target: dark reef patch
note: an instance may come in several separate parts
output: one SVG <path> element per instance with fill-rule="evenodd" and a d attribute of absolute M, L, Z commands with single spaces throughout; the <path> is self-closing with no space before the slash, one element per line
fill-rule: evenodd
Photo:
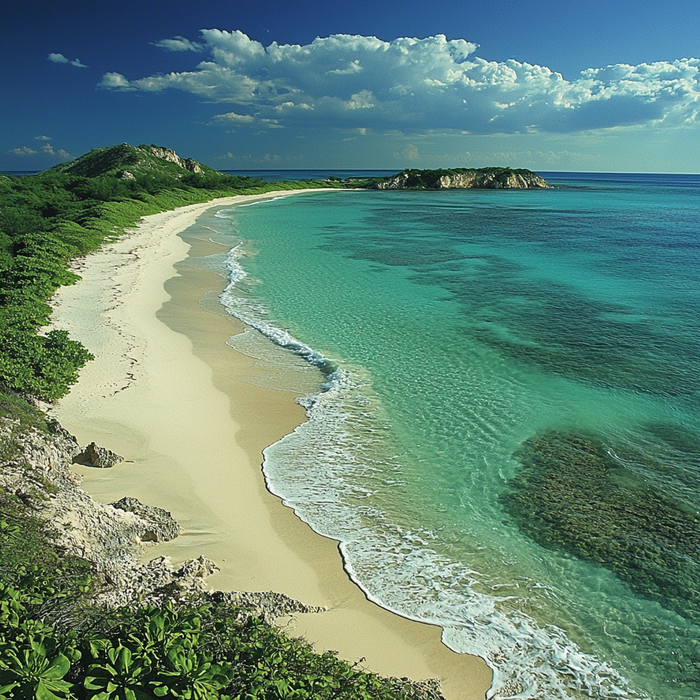
<path fill-rule="evenodd" d="M 700 624 L 700 520 L 697 513 L 675 501 L 611 458 L 600 441 L 587 435 L 551 431 L 531 438 L 524 442 L 516 455 L 522 466 L 518 473 L 509 483 L 511 490 L 501 498 L 505 509 L 524 533 L 543 546 L 559 549 L 604 566 L 630 585 L 634 591 Z"/>

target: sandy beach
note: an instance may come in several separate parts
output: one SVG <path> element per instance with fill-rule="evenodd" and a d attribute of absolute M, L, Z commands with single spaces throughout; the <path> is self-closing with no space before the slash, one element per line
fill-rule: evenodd
<path fill-rule="evenodd" d="M 365 657 L 364 667 L 386 675 L 440 678 L 447 699 L 482 700 L 491 684 L 491 672 L 481 658 L 453 653 L 440 640 L 440 628 L 406 620 L 369 602 L 344 571 L 336 542 L 319 536 L 265 489 L 261 468 L 262 450 L 288 433 L 305 419 L 304 410 L 294 402 L 294 393 L 259 386 L 260 367 L 255 360 L 232 349 L 225 342 L 244 328 L 214 302 L 225 282 L 221 276 L 196 264 L 198 258 L 225 251 L 194 224 L 222 207 L 281 195 L 272 194 L 227 198 L 146 217 L 130 234 L 79 261 L 77 270 L 83 279 L 75 286 L 61 288 L 54 299 L 53 326 L 65 329 L 95 355 L 70 393 L 52 410 L 60 422 L 84 444 L 94 441 L 124 456 L 125 462 L 108 471 L 76 467 L 84 475 L 83 488 L 98 500 L 109 503 L 127 494 L 170 511 L 185 530 L 177 540 L 148 549 L 147 556 L 169 555 L 176 562 L 202 554 L 216 562 L 221 570 L 210 579 L 211 586 L 225 590 L 277 590 L 310 605 L 327 606 L 328 613 L 297 615 L 283 622 L 291 633 L 306 637 L 319 650 L 332 649 L 351 662 Z M 315 196 L 343 196 L 326 189 Z"/>

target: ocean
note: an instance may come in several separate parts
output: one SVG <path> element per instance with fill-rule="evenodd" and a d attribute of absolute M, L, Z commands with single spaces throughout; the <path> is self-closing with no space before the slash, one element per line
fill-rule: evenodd
<path fill-rule="evenodd" d="M 454 650 L 483 656 L 495 672 L 491 697 L 698 699 L 700 688 L 700 176 L 543 173 L 555 190 L 341 191 L 296 195 L 225 209 L 206 221 L 212 238 L 230 250 L 209 262 L 227 273 L 229 282 L 220 302 L 248 328 L 228 343 L 269 368 L 266 383 L 295 393 L 309 420 L 266 451 L 263 468 L 268 487 L 318 532 L 339 541 L 346 571 L 371 599 L 404 616 L 441 625 L 444 642 Z"/>

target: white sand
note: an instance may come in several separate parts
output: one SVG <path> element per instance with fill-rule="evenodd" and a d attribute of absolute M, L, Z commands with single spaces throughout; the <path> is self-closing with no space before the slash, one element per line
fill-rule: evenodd
<path fill-rule="evenodd" d="M 343 570 L 336 543 L 317 535 L 265 489 L 260 467 L 262 449 L 287 433 L 304 420 L 303 410 L 294 403 L 292 394 L 253 386 L 245 380 L 254 372 L 253 361 L 224 344 L 241 326 L 228 316 L 204 311 L 197 302 L 208 290 L 221 290 L 224 281 L 213 273 L 190 267 L 182 268 L 179 277 L 174 265 L 187 257 L 191 245 L 176 234 L 187 230 L 206 209 L 282 194 L 226 198 L 146 217 L 131 234 L 84 258 L 78 271 L 83 279 L 77 285 L 60 289 L 54 299 L 53 326 L 67 330 L 97 357 L 82 372 L 79 382 L 54 410 L 57 419 L 84 444 L 94 441 L 124 456 L 128 461 L 108 471 L 77 468 L 85 477 L 83 487 L 97 499 L 108 503 L 126 494 L 170 510 L 185 529 L 180 538 L 149 551 L 149 556 L 167 554 L 177 561 L 202 554 L 217 562 L 222 571 L 211 578 L 212 585 L 223 590 L 276 590 L 310 605 L 327 605 L 328 613 L 296 616 L 289 624 L 290 632 L 305 636 L 319 649 L 333 649 L 352 662 L 364 656 L 366 668 L 387 675 L 441 678 L 446 698 L 483 699 L 490 685 L 491 672 L 480 658 L 453 653 L 440 642 L 440 629 L 406 620 L 367 601 Z M 202 255 L 213 251 L 211 242 L 192 240 Z"/>

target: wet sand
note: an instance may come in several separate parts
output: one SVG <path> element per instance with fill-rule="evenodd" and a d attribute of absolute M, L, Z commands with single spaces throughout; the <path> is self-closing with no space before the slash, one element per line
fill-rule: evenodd
<path fill-rule="evenodd" d="M 185 531 L 177 540 L 149 549 L 147 556 L 168 555 L 176 562 L 202 554 L 216 561 L 221 571 L 210 578 L 211 586 L 225 590 L 276 590 L 310 605 L 328 606 L 328 613 L 298 615 L 284 622 L 289 633 L 306 637 L 318 650 L 333 649 L 352 663 L 364 657 L 366 668 L 386 675 L 440 678 L 447 699 L 483 699 L 491 681 L 491 672 L 479 657 L 456 654 L 441 643 L 438 627 L 406 620 L 371 603 L 345 573 L 336 542 L 318 535 L 265 489 L 261 468 L 262 450 L 294 429 L 305 417 L 303 409 L 294 402 L 294 393 L 259 386 L 266 367 L 225 345 L 227 340 L 244 329 L 215 302 L 226 281 L 214 272 L 197 266 L 198 258 L 223 251 L 195 221 L 203 221 L 221 206 L 254 199 L 248 196 L 188 207 L 147 217 L 132 234 L 83 259 L 79 273 L 84 279 L 74 287 L 62 288 L 56 296 L 53 323 L 87 346 L 97 358 L 84 369 L 78 383 L 53 413 L 83 444 L 94 441 L 124 456 L 127 461 L 108 471 L 77 467 L 84 476 L 83 488 L 97 499 L 108 503 L 127 494 L 171 511 Z M 343 196 L 329 190 L 316 196 Z"/>

